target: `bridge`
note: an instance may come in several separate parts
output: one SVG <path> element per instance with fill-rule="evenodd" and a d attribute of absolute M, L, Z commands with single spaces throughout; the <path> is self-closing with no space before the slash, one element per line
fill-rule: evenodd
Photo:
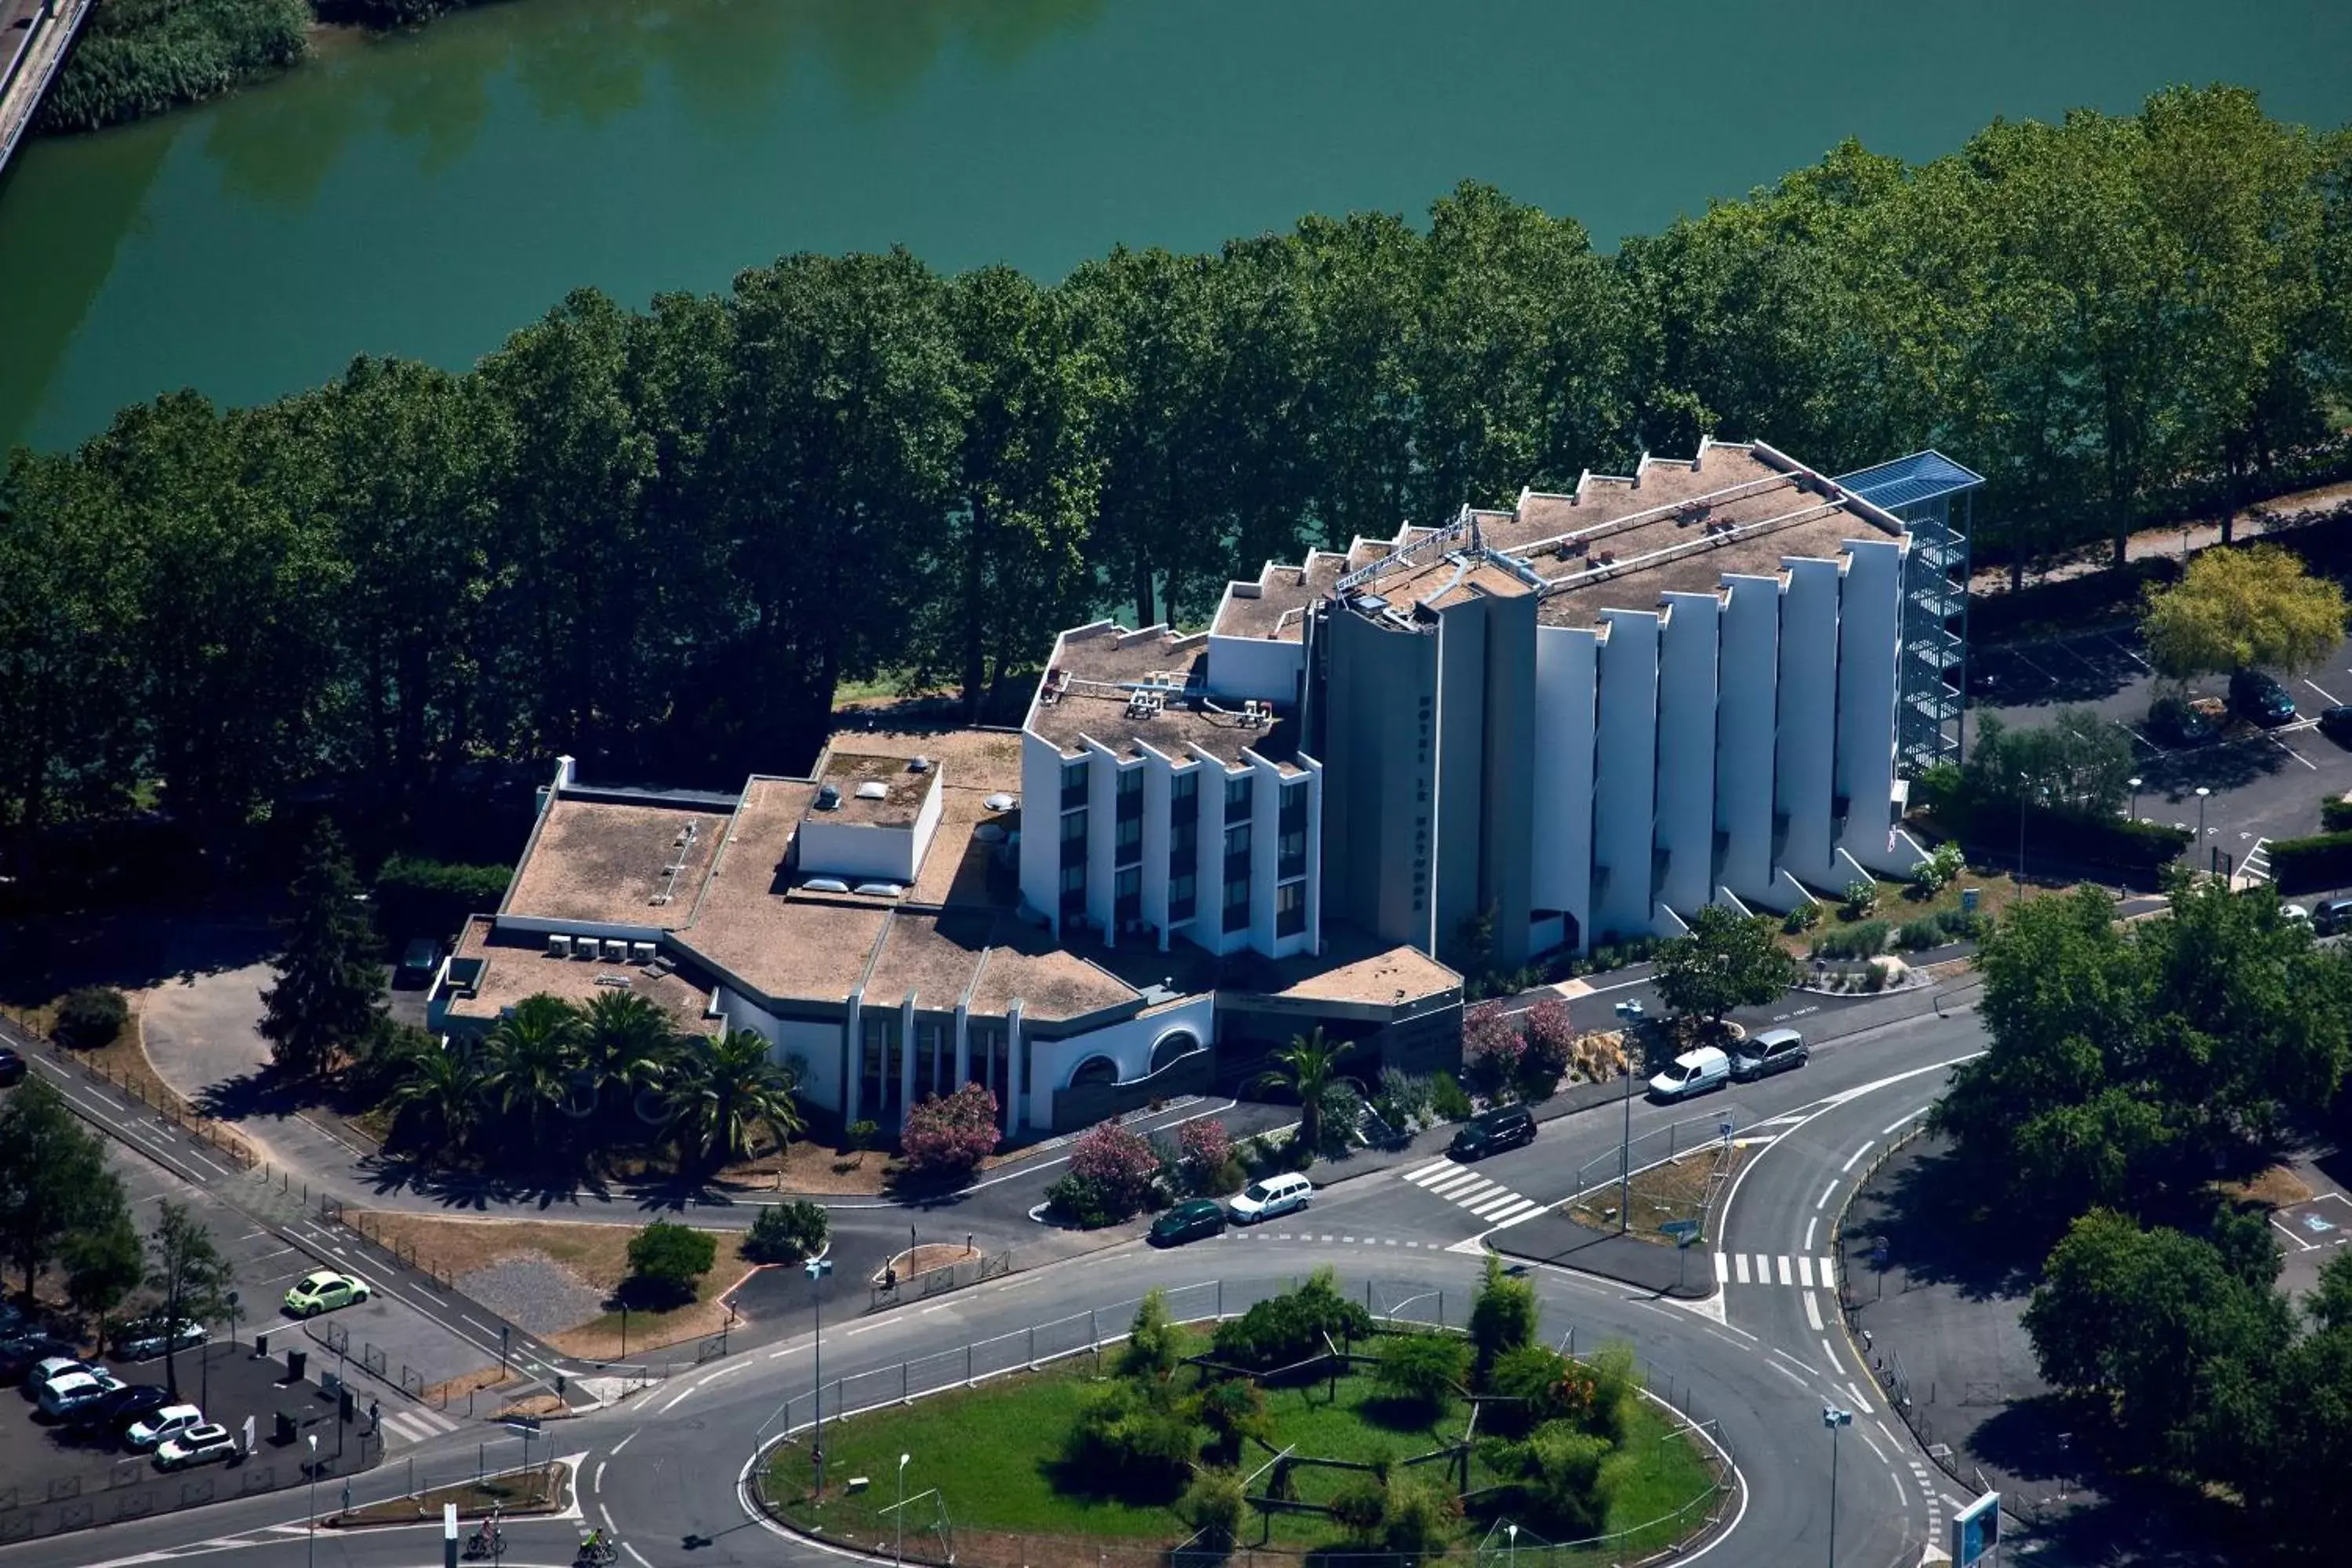
<path fill-rule="evenodd" d="M 0 0 L 0 172 L 4 172 L 90 7 L 93 0 Z"/>

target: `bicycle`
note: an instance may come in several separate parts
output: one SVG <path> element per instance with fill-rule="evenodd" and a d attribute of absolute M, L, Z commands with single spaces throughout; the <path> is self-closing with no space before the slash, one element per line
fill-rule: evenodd
<path fill-rule="evenodd" d="M 599 1533 L 583 1538 L 578 1553 L 574 1559 L 575 1568 L 608 1568 L 617 1561 L 617 1547 Z"/>

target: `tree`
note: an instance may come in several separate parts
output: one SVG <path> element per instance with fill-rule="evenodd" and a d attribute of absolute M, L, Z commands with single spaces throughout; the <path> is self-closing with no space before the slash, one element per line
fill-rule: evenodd
<path fill-rule="evenodd" d="M 107 1317 L 142 1283 L 146 1267 L 143 1246 L 119 1185 L 110 1172 L 107 1180 L 113 1191 L 94 1195 L 95 1222 L 76 1229 L 62 1244 L 60 1258 L 65 1271 L 67 1298 L 78 1310 L 97 1320 L 102 1339 Z"/>
<path fill-rule="evenodd" d="M 737 1029 L 714 1043 L 692 1039 L 677 1060 L 665 1089 L 668 1110 L 664 1133 L 677 1144 L 682 1165 L 707 1172 L 748 1156 L 756 1136 L 764 1130 L 782 1142 L 805 1129 L 794 1096 L 793 1072 L 773 1059 L 771 1043 L 755 1031 Z"/>
<path fill-rule="evenodd" d="M 403 1069 L 383 1103 L 394 1114 L 395 1127 L 411 1145 L 427 1152 L 454 1150 L 466 1142 L 484 1085 L 473 1057 L 462 1048 L 435 1045 L 404 1058 Z"/>
<path fill-rule="evenodd" d="M 1199 1118 L 1184 1122 L 1179 1130 L 1179 1146 L 1185 1182 L 1192 1190 L 1201 1194 L 1212 1194 L 1229 1190 L 1228 1163 L 1234 1160 L 1231 1138 L 1221 1118 Z M 1231 1174 L 1238 1176 L 1238 1165 Z"/>
<path fill-rule="evenodd" d="M 1521 1075 L 1534 1093 L 1548 1094 L 1574 1062 L 1578 1037 L 1566 1002 L 1549 998 L 1532 1005 L 1523 1016 L 1526 1048 L 1520 1066 Z"/>
<path fill-rule="evenodd" d="M 2150 661 L 2159 675 L 2183 683 L 2200 675 L 2226 674 L 2252 667 L 2307 670 L 2330 654 L 2343 639 L 2347 617 L 2344 590 L 2333 581 L 2308 575 L 2300 559 L 2277 545 L 2259 542 L 2250 547 L 2208 550 L 2193 557 L 2177 584 L 2148 589 L 2140 625 Z"/>
<path fill-rule="evenodd" d="M 1261 1388 L 1254 1379 L 1230 1376 L 1209 1384 L 1199 1394 L 1199 1413 L 1202 1425 L 1211 1432 L 1211 1462 L 1229 1466 L 1238 1464 L 1246 1441 L 1270 1442 L 1273 1428 Z"/>
<path fill-rule="evenodd" d="M 1129 1216 L 1152 1203 L 1160 1171 L 1160 1158 L 1145 1137 L 1114 1121 L 1104 1121 L 1090 1128 L 1071 1144 L 1068 1173 L 1080 1181 L 1090 1184 L 1114 1222 Z"/>
<path fill-rule="evenodd" d="M 1118 1375 L 1155 1385 L 1167 1384 L 1182 1361 L 1182 1346 L 1161 1289 L 1155 1288 L 1147 1292 L 1131 1320 L 1129 1333 L 1114 1363 Z"/>
<path fill-rule="evenodd" d="M 1322 1123 L 1325 1092 L 1339 1078 L 1338 1066 L 1354 1049 L 1351 1042 L 1328 1040 L 1319 1025 L 1305 1036 L 1294 1036 L 1288 1044 L 1270 1053 L 1275 1066 L 1258 1076 L 1253 1086 L 1262 1091 L 1286 1092 L 1296 1095 L 1302 1110 L 1297 1145 L 1310 1154 L 1322 1147 Z"/>
<path fill-rule="evenodd" d="M 376 957 L 377 941 L 352 862 L 331 821 L 322 818 L 306 847 L 302 870 L 292 889 L 295 910 L 288 925 L 286 945 L 273 964 L 279 980 L 263 995 L 266 1011 L 258 1031 L 271 1042 L 275 1065 L 291 1077 L 315 1078 L 331 1068 L 338 1052 L 365 1037 L 382 1007 L 386 983 Z"/>
<path fill-rule="evenodd" d="M 1526 1040 L 1518 1026 L 1499 1002 L 1488 1001 L 1465 1010 L 1462 1025 L 1462 1055 L 1464 1076 L 1476 1091 L 1491 1098 L 1503 1097 L 1517 1079 L 1526 1049 Z"/>
<path fill-rule="evenodd" d="M 1426 1420 L 1434 1420 L 1448 1399 L 1464 1391 L 1471 1362 L 1471 1345 L 1459 1338 L 1441 1333 L 1415 1333 L 1391 1337 L 1381 1343 L 1373 1380 L 1381 1392 Z"/>
<path fill-rule="evenodd" d="M 1470 1339 L 1476 1351 L 1476 1367 L 1482 1375 L 1502 1356 L 1534 1342 L 1540 1310 L 1531 1283 L 1507 1274 L 1498 1255 L 1489 1254 L 1486 1259 L 1481 1285 L 1474 1300 L 1469 1326 Z"/>
<path fill-rule="evenodd" d="M 678 1049 L 677 1036 L 667 1014 L 650 997 L 629 991 L 606 991 L 593 997 L 580 1011 L 578 1049 L 588 1091 L 600 1110 L 622 1105 L 639 1090 L 657 1084 Z"/>
<path fill-rule="evenodd" d="M 2012 728 L 1990 713 L 1979 721 L 1979 735 L 1963 769 L 1963 782 L 1973 801 L 2000 803 L 2019 810 L 2027 805 L 2088 816 L 2111 816 L 2124 805 L 2136 763 L 2127 733 L 2089 707 L 2058 708 L 2048 724 L 2026 729 Z"/>
<path fill-rule="evenodd" d="M 167 1387 L 177 1395 L 175 1332 L 177 1325 L 185 1320 L 207 1325 L 226 1316 L 234 1272 L 208 1230 L 186 1206 L 167 1199 L 159 1205 L 158 1222 L 149 1247 L 151 1265 L 146 1283 L 159 1299 L 158 1310 L 166 1329 L 165 1369 Z"/>
<path fill-rule="evenodd" d="M 129 1002 L 121 991 L 110 986 L 83 986 L 68 992 L 58 1005 L 53 1030 L 58 1039 L 69 1047 L 81 1049 L 96 1048 L 113 1042 L 129 1020 Z"/>
<path fill-rule="evenodd" d="M 1746 916 L 1718 904 L 1701 908 L 1689 922 L 1689 933 L 1663 942 L 1657 951 L 1654 980 L 1662 1001 L 1675 1013 L 1704 1021 L 1711 1032 L 1719 1032 L 1726 1015 L 1738 1005 L 1761 1005 L 1776 1000 L 1798 981 L 1801 972 L 1797 961 L 1780 945 L 1772 922 L 1762 916 Z"/>
<path fill-rule="evenodd" d="M 762 1205 L 740 1248 L 746 1260 L 761 1264 L 797 1264 L 824 1249 L 829 1232 L 829 1214 L 820 1205 L 805 1200 L 794 1200 L 780 1205 Z"/>
<path fill-rule="evenodd" d="M 900 1140 L 903 1156 L 909 1173 L 934 1179 L 960 1178 L 972 1172 L 1000 1142 L 999 1106 L 993 1093 L 981 1083 L 967 1083 L 949 1096 L 929 1096 L 909 1109 Z"/>
<path fill-rule="evenodd" d="M 631 1237 L 627 1250 L 632 1293 L 649 1303 L 674 1304 L 693 1299 L 697 1281 L 716 1265 L 717 1241 L 711 1235 L 668 1220 L 656 1220 Z"/>
<path fill-rule="evenodd" d="M 546 1132 L 551 1118 L 572 1103 L 579 1071 L 580 1016 L 574 1007 L 559 998 L 542 994 L 524 998 L 493 1025 L 484 1039 L 480 1089 L 505 1116 L 521 1118 L 532 1152 L 543 1161 L 557 1153 Z"/>
<path fill-rule="evenodd" d="M 0 1102 L 0 1255 L 22 1273 L 24 1293 L 30 1298 L 39 1274 L 60 1257 L 69 1237 L 104 1227 L 121 1205 L 121 1189 L 106 1166 L 104 1145 L 97 1136 L 84 1131 L 60 1094 L 43 1079 L 31 1076 Z"/>

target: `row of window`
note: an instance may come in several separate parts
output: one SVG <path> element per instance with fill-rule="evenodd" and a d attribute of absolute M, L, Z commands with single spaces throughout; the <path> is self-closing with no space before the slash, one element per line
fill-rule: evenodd
<path fill-rule="evenodd" d="M 1228 932 L 1247 929 L 1250 921 L 1251 880 L 1244 869 L 1236 875 L 1230 867 L 1223 883 L 1223 930 Z M 1278 936 L 1297 935 L 1305 931 L 1304 879 L 1278 883 L 1276 897 L 1276 929 Z M 1127 868 L 1115 873 L 1113 919 L 1120 927 L 1142 919 L 1140 868 Z M 1192 919 L 1197 912 L 1197 881 L 1190 871 L 1170 876 L 1168 921 L 1173 925 Z M 1065 917 L 1083 916 L 1086 910 L 1086 878 L 1084 866 L 1064 868 L 1060 900 Z"/>
<path fill-rule="evenodd" d="M 1178 821 L 1197 821 L 1200 771 L 1195 769 L 1175 774 L 1171 781 L 1171 816 Z M 1061 806 L 1065 812 L 1085 808 L 1089 802 L 1088 760 L 1081 759 L 1064 763 Z M 1117 805 L 1119 817 L 1140 816 L 1144 774 L 1140 768 L 1128 768 L 1117 774 Z M 1225 813 L 1228 818 L 1250 814 L 1254 793 L 1254 776 L 1247 773 L 1225 779 Z M 1306 809 L 1304 784 L 1284 785 L 1281 811 L 1286 820 L 1295 815 L 1303 825 Z"/>

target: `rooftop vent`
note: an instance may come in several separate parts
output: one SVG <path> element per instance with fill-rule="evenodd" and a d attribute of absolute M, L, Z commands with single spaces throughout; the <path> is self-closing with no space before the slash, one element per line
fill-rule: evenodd
<path fill-rule="evenodd" d="M 896 899 L 903 896 L 905 890 L 902 885 L 895 882 L 878 880 L 858 883 L 853 891 L 860 895 Z"/>
<path fill-rule="evenodd" d="M 830 784 L 823 784 L 817 790 L 814 804 L 815 809 L 825 811 L 838 810 L 840 805 L 840 795 L 836 787 Z"/>
<path fill-rule="evenodd" d="M 848 884 L 841 879 L 829 877 L 814 877 L 803 881 L 802 887 L 805 891 L 829 893 L 845 893 L 849 891 Z"/>
<path fill-rule="evenodd" d="M 1010 794 L 996 793 L 984 797 L 982 804 L 986 810 L 999 813 L 1011 810 L 1016 804 L 1016 798 Z"/>
<path fill-rule="evenodd" d="M 594 978 L 593 984 L 598 986 L 628 989 L 631 985 L 631 977 L 625 974 L 600 974 Z"/>
<path fill-rule="evenodd" d="M 918 773 L 924 773 L 929 772 L 933 764 L 929 756 L 919 754 L 910 760 L 908 771 Z"/>
<path fill-rule="evenodd" d="M 888 795 L 888 786 L 881 781 L 865 781 L 857 784 L 855 792 L 856 798 L 863 800 L 886 800 Z"/>

